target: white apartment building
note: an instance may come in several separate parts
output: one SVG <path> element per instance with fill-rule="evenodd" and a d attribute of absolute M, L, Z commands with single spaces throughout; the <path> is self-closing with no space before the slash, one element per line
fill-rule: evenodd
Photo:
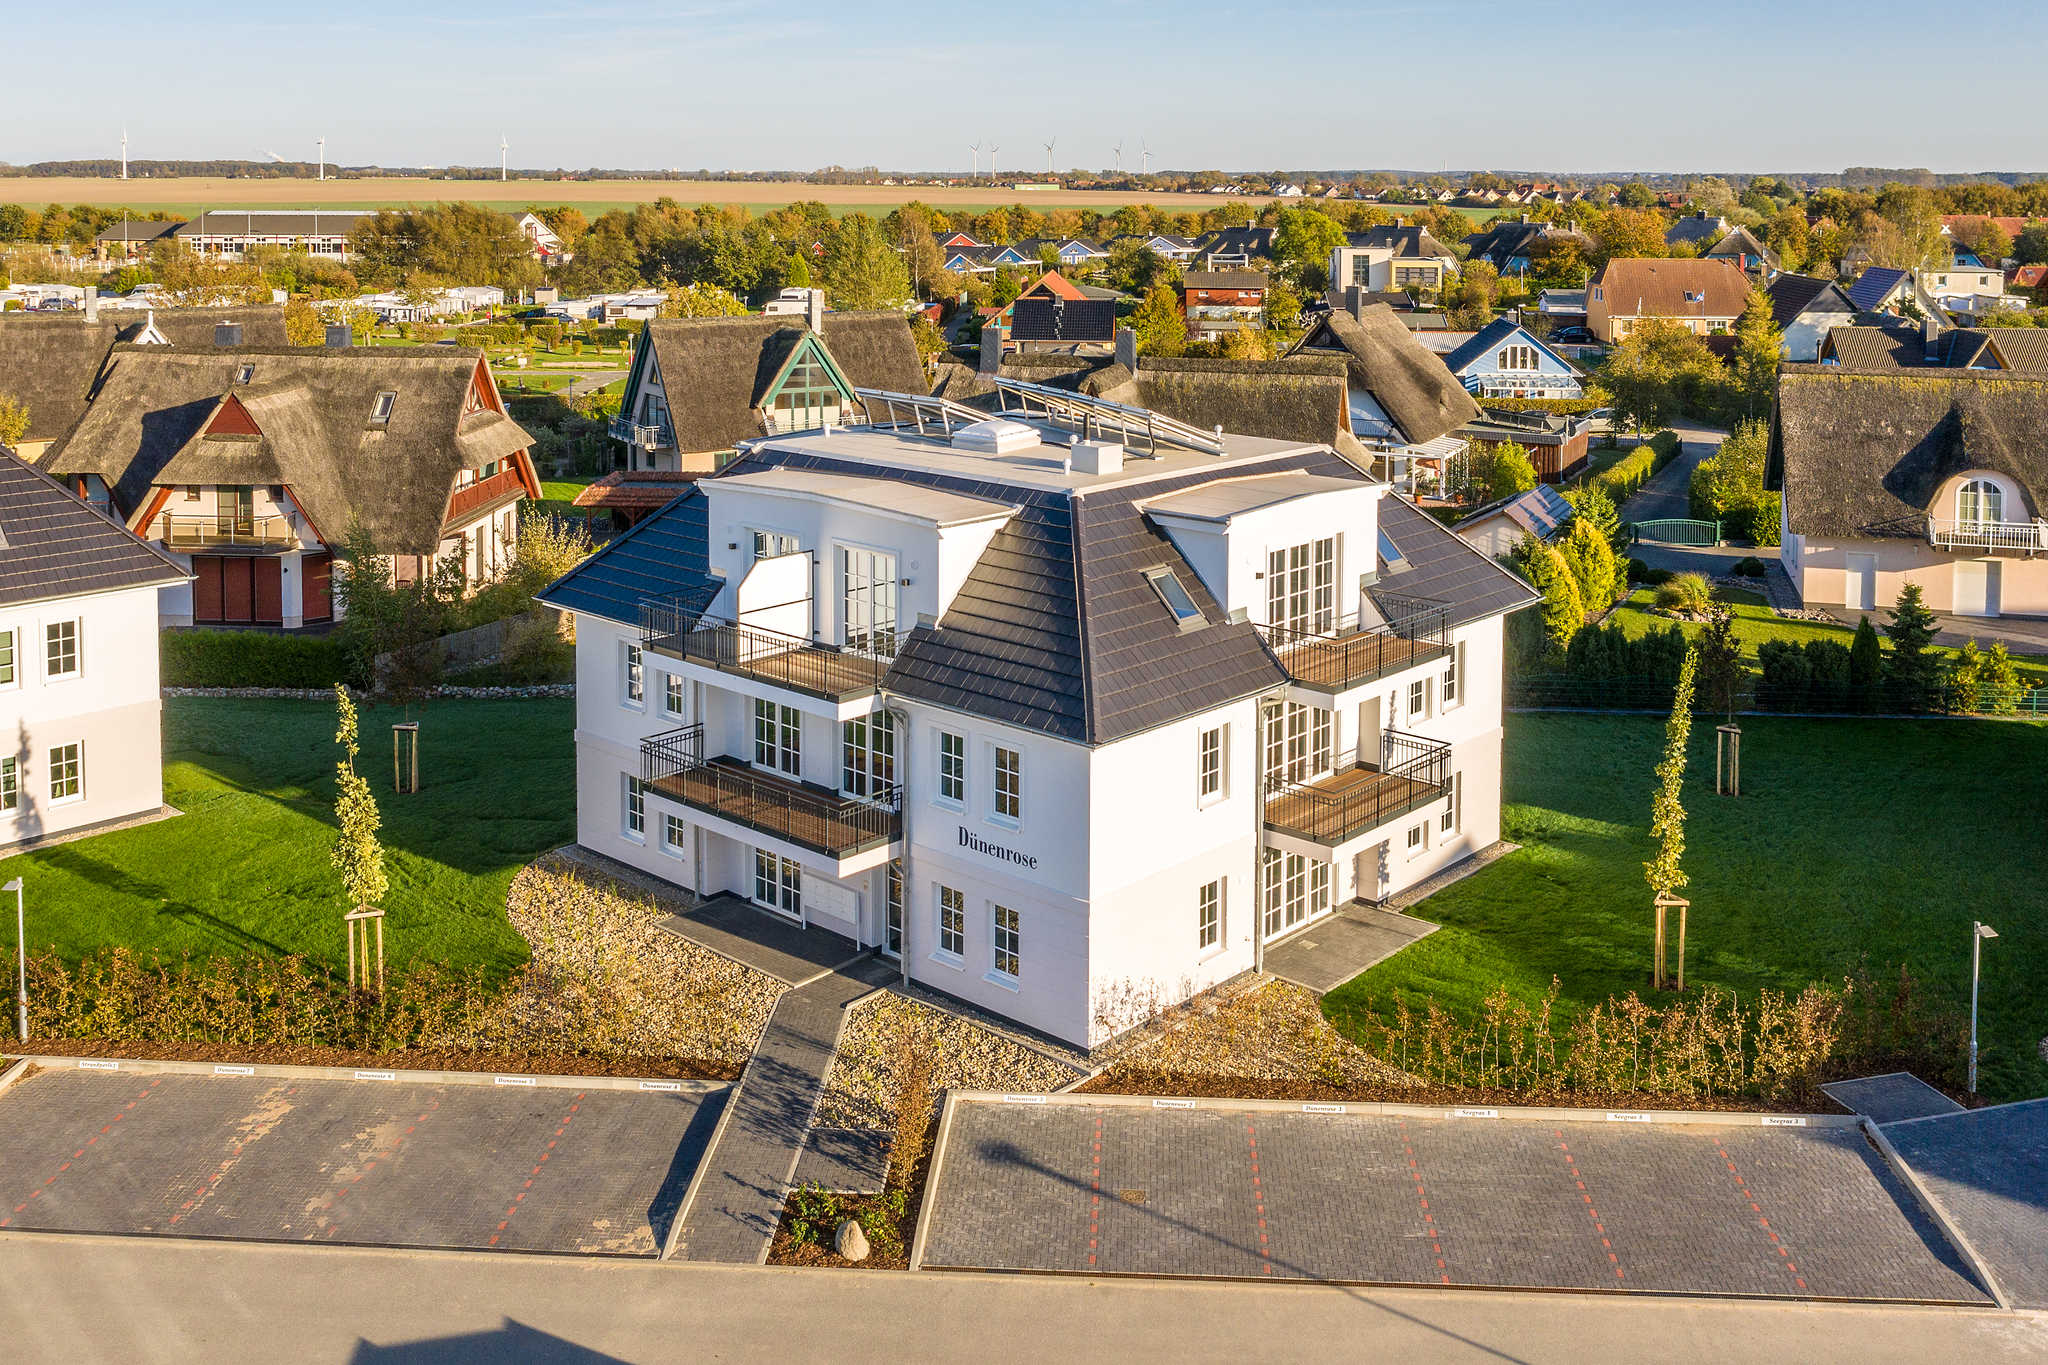
<path fill-rule="evenodd" d="M 1355 899 L 1383 900 L 1498 839 L 1503 616 L 1536 600 L 1528 587 L 1325 446 L 1201 431 L 1140 410 L 1001 379 L 1002 417 L 925 397 L 867 401 L 878 424 L 765 436 L 541 594 L 578 627 L 578 838 L 582 845 L 707 897 L 729 894 L 896 958 L 908 979 L 1074 1044 L 1092 1047 L 1162 1008 L 1257 966 L 1266 947 Z"/>
<path fill-rule="evenodd" d="M 158 591 L 185 583 L 185 570 L 11 454 L 0 452 L 0 851 L 76 830 L 155 813 L 162 808 L 161 740 L 157 616 Z"/>

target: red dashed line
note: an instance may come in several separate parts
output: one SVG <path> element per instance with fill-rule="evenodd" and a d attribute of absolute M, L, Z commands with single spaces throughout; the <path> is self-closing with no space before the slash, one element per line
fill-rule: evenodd
<path fill-rule="evenodd" d="M 1617 1279 L 1625 1279 L 1625 1274 L 1617 1256 L 1612 1247 L 1609 1235 L 1586 1189 L 1586 1185 L 1564 1138 L 1563 1130 L 1553 1130 L 1559 1139 L 1559 1150 L 1563 1155 L 1587 1211 L 1592 1220 Z"/>
<path fill-rule="evenodd" d="M 177 1213 L 172 1214 L 168 1221 L 172 1225 L 179 1223 L 185 1215 L 193 1210 L 220 1182 L 236 1162 L 247 1144 L 245 1140 L 239 1138 L 232 1140 L 228 1155 L 221 1160 L 214 1173 L 194 1190 L 192 1198 L 184 1202 Z M 285 1091 L 286 1099 L 296 1093 L 297 1086 L 292 1086 Z"/>
<path fill-rule="evenodd" d="M 1451 1284 L 1446 1261 L 1441 1245 L 1441 1234 L 1429 1205 L 1417 1160 L 1407 1134 L 1405 1120 L 1397 1120 L 1409 1173 L 1414 1183 L 1425 1230 L 1431 1241 L 1431 1249 L 1442 1284 Z"/>
<path fill-rule="evenodd" d="M 101 1137 L 112 1131 L 114 1124 L 119 1122 L 143 1100 L 149 1097 L 161 1083 L 161 1077 L 149 1082 L 148 1086 L 118 1112 L 110 1122 L 102 1126 L 98 1133 L 93 1135 L 49 1176 L 5 1217 L 0 1217 L 0 1230 L 5 1228 L 65 1172 Z"/>
<path fill-rule="evenodd" d="M 543 1152 L 539 1160 L 529 1173 L 520 1190 L 513 1198 L 486 1244 L 493 1247 L 498 1244 L 509 1223 L 520 1207 L 554 1148 L 579 1110 L 581 1101 L 587 1092 L 579 1092 Z"/>
<path fill-rule="evenodd" d="M 1100 1189 L 1103 1118 L 1098 1114 L 1095 1120 L 1092 1148 L 1091 1189 L 1087 1264 L 1092 1268 L 1098 1263 L 1100 1209 L 1101 1205 Z"/>
<path fill-rule="evenodd" d="M 374 1170 L 379 1164 L 390 1160 L 402 1144 L 440 1105 L 437 1098 L 397 1137 L 381 1153 L 366 1160 L 347 1185 L 336 1191 L 318 1206 L 322 1212 L 331 1212 L 339 1201 Z M 339 1222 L 329 1222 L 322 1235 L 332 1236 L 338 1230 Z"/>
<path fill-rule="evenodd" d="M 1270 1251 L 1266 1211 L 1255 1129 L 1252 1125 L 1246 1127 L 1250 1157 L 1251 1184 L 1257 1219 L 1259 1250 L 1262 1260 L 1262 1273 L 1269 1275 L 1273 1272 Z"/>
<path fill-rule="evenodd" d="M 1807 1282 L 1799 1274 L 1789 1252 L 1761 1209 L 1753 1191 L 1749 1188 L 1723 1146 L 1717 1142 L 1716 1149 L 1739 1190 L 1752 1211 L 1756 1215 L 1758 1224 L 1780 1256 L 1781 1263 L 1801 1291 L 1807 1291 Z"/>

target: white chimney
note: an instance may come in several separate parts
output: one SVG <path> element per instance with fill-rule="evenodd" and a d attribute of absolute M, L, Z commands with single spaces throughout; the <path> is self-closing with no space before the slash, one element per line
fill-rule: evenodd
<path fill-rule="evenodd" d="M 83 299 L 84 320 L 89 323 L 96 323 L 98 319 L 98 287 L 89 285 L 84 288 Z"/>
<path fill-rule="evenodd" d="M 810 329 L 815 332 L 822 333 L 825 297 L 822 289 L 812 288 L 807 291 L 806 304 L 806 315 Z"/>
<path fill-rule="evenodd" d="M 1117 442 L 1095 441 L 1077 441 L 1070 447 L 1071 467 L 1075 473 L 1101 475 L 1121 473 L 1124 463 L 1124 445 Z"/>

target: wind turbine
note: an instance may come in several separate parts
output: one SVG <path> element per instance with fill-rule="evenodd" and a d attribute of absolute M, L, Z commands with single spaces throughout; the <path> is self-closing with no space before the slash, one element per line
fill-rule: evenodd
<path fill-rule="evenodd" d="M 322 136 L 317 139 L 319 155 L 317 179 L 324 182 L 324 149 L 326 138 Z"/>
<path fill-rule="evenodd" d="M 989 149 L 991 167 L 990 171 L 992 185 L 996 178 L 996 155 L 1000 149 L 999 145 L 991 143 Z"/>
<path fill-rule="evenodd" d="M 1121 175 L 1121 158 L 1122 144 L 1118 142 L 1113 149 L 1114 155 L 1114 167 L 1116 174 Z"/>
<path fill-rule="evenodd" d="M 1057 140 L 1056 136 L 1044 145 L 1047 157 L 1047 173 L 1049 179 L 1054 175 L 1053 152 Z"/>
<path fill-rule="evenodd" d="M 979 159 L 981 148 L 981 143 L 969 144 L 973 159 L 973 167 L 971 179 L 978 178 L 979 170 Z"/>
<path fill-rule="evenodd" d="M 121 137 L 121 179 L 125 181 L 128 177 L 127 153 L 128 137 L 124 126 Z"/>
<path fill-rule="evenodd" d="M 1149 174 L 1149 148 L 1147 143 L 1141 139 L 1141 156 L 1142 154 L 1141 171 L 1142 174 Z"/>
<path fill-rule="evenodd" d="M 501 132 L 501 183 L 507 179 L 507 166 L 508 144 L 503 134 Z"/>

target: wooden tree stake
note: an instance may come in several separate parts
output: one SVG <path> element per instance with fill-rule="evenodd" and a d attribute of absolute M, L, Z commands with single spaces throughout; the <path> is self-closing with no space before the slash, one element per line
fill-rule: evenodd
<path fill-rule="evenodd" d="M 1740 796 L 1740 752 L 1741 728 L 1732 722 L 1717 727 L 1716 794 Z"/>

